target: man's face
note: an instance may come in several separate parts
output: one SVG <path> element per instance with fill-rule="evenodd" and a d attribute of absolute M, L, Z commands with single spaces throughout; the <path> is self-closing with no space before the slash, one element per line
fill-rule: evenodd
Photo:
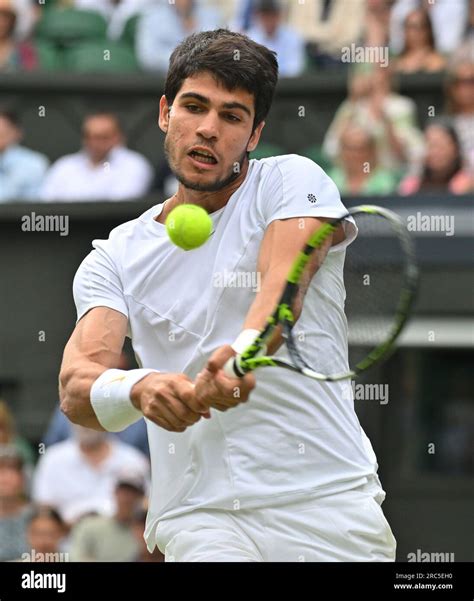
<path fill-rule="evenodd" d="M 341 161 L 347 171 L 351 173 L 363 172 L 364 165 L 367 163 L 373 166 L 375 165 L 375 150 L 370 138 L 363 130 L 354 127 L 346 129 L 341 138 Z"/>
<path fill-rule="evenodd" d="M 115 494 L 118 514 L 123 518 L 131 518 L 133 514 L 139 507 L 143 500 L 143 496 L 141 492 L 131 487 L 123 485 L 116 486 Z"/>
<path fill-rule="evenodd" d="M 186 79 L 176 97 L 170 112 L 165 96 L 161 97 L 159 126 L 166 133 L 165 144 L 165 152 L 171 169 L 183 186 L 194 190 L 210 192 L 221 190 L 239 177 L 246 159 L 246 152 L 254 149 L 258 142 L 264 123 L 260 123 L 252 135 L 252 127 L 255 113 L 253 95 L 245 90 L 237 89 L 230 92 L 216 82 L 209 73 L 205 72 Z M 192 150 L 199 146 L 201 151 L 205 149 L 213 155 L 214 159 L 210 160 L 200 157 Z"/>
<path fill-rule="evenodd" d="M 17 143 L 20 138 L 20 131 L 12 124 L 6 119 L 0 116 L 0 152 L 4 151 L 10 146 Z"/>
<path fill-rule="evenodd" d="M 108 153 L 115 147 L 122 143 L 122 136 L 115 120 L 105 115 L 96 115 L 85 120 L 83 128 L 83 146 L 93 163 L 98 163 L 103 162 L 107 157 Z"/>
<path fill-rule="evenodd" d="M 29 525 L 28 532 L 28 540 L 31 547 L 33 549 L 38 553 L 53 553 L 58 551 L 59 545 L 64 534 L 61 527 L 53 520 L 46 517 L 38 517 Z"/>
<path fill-rule="evenodd" d="M 23 494 L 24 488 L 24 479 L 21 470 L 9 465 L 0 465 L 0 499 L 8 499 L 15 498 Z"/>
<path fill-rule="evenodd" d="M 281 13 L 278 11 L 261 11 L 256 14 L 258 22 L 259 22 L 266 35 L 270 36 L 274 35 L 280 24 L 281 20 Z"/>

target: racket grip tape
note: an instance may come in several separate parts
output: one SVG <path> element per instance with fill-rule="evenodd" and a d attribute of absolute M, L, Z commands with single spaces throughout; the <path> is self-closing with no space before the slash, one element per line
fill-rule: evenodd
<path fill-rule="evenodd" d="M 239 367 L 239 355 L 229 358 L 223 367 L 224 372 L 228 377 L 235 378 L 240 378 L 244 377 L 245 373 Z"/>

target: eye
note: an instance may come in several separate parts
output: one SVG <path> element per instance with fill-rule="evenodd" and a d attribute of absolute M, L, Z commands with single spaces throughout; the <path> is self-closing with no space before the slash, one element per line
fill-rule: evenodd
<path fill-rule="evenodd" d="M 233 122 L 239 122 L 242 120 L 239 118 L 235 115 L 231 114 L 227 114 L 226 117 L 229 120 Z"/>
<path fill-rule="evenodd" d="M 188 104 L 187 106 L 186 104 L 186 109 L 194 113 L 199 111 L 200 109 L 201 111 L 200 107 L 194 104 Z"/>

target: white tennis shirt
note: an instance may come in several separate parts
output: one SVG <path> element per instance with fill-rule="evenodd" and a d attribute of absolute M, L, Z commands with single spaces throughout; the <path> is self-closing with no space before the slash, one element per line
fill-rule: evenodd
<path fill-rule="evenodd" d="M 194 379 L 216 347 L 232 342 L 241 330 L 246 315 L 254 299 L 259 283 L 256 268 L 259 249 L 266 228 L 275 219 L 310 216 L 319 217 L 339 216 L 344 210 L 336 186 L 323 170 L 309 159 L 294 154 L 250 161 L 247 177 L 223 208 L 211 214 L 214 232 L 202 247 L 186 252 L 171 244 L 163 224 L 154 221 L 163 205 L 154 206 L 139 217 L 112 230 L 108 240 L 93 240 L 94 250 L 83 260 L 74 280 L 74 296 L 79 320 L 92 307 L 107 306 L 128 316 L 130 336 L 139 366 L 167 372 L 182 372 Z M 211 410 L 211 420 L 202 419 L 183 433 L 171 433 L 147 421 L 152 466 L 152 483 L 146 534 L 149 548 L 154 548 L 154 531 L 158 519 L 174 516 L 198 508 L 245 509 L 282 503 L 299 495 L 327 495 L 363 484 L 377 469 L 376 458 L 355 414 L 349 383 L 320 383 L 280 368 L 262 368 L 256 372 L 257 385 L 247 402 L 226 412 Z M 342 367 L 347 361 L 347 327 L 344 311 L 343 269 L 345 248 L 356 235 L 353 223 L 346 222 L 346 240 L 331 251 L 310 285 L 300 319 L 295 327 L 304 356 L 314 366 L 320 358 L 330 358 Z M 284 346 L 277 352 L 286 357 Z"/>

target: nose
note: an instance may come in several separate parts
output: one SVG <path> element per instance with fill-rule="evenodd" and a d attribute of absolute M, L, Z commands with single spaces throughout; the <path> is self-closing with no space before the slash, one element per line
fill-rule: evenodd
<path fill-rule="evenodd" d="M 206 114 L 203 115 L 198 127 L 196 129 L 196 133 L 207 139 L 216 138 L 218 137 L 218 116 L 216 112 L 210 109 Z"/>

